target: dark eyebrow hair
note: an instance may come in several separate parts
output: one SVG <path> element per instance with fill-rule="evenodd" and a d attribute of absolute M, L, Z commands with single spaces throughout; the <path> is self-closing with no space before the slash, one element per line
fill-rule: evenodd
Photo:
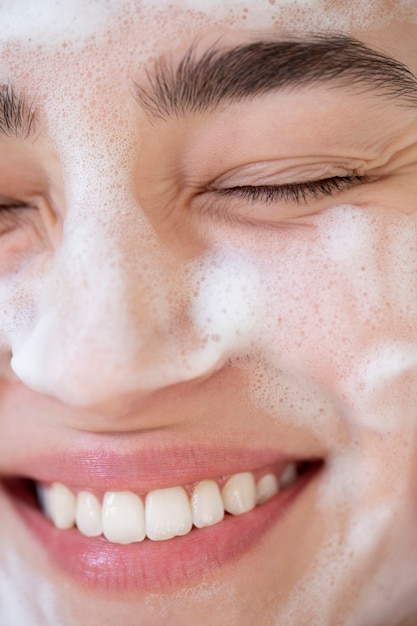
<path fill-rule="evenodd" d="M 0 84 L 0 134 L 11 136 L 21 139 L 26 139 L 34 132 L 36 119 L 33 105 L 27 103 L 23 95 L 17 92 L 9 82 Z"/>
<path fill-rule="evenodd" d="M 177 66 L 163 58 L 157 61 L 153 71 L 147 71 L 147 85 L 136 85 L 138 99 L 145 110 L 154 118 L 163 119 L 195 112 L 213 111 L 221 105 L 238 102 L 276 90 L 304 87 L 314 84 L 325 84 L 352 89 L 363 87 L 392 99 L 400 99 L 409 105 L 417 105 L 417 79 L 406 65 L 383 53 L 370 48 L 356 39 L 343 35 L 336 34 L 331 36 L 314 35 L 304 40 L 258 41 L 229 48 L 220 48 L 219 41 L 199 56 L 195 44 L 190 47 Z"/>

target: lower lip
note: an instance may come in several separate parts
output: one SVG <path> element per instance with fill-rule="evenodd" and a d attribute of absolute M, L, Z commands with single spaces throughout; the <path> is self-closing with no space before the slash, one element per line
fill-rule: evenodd
<path fill-rule="evenodd" d="M 33 499 L 26 494 L 13 492 L 13 501 L 30 532 L 42 545 L 52 562 L 85 587 L 110 592 L 162 592 L 193 584 L 206 578 L 209 571 L 217 569 L 228 562 L 237 559 L 257 544 L 265 533 L 282 518 L 290 506 L 317 474 L 317 468 L 312 467 L 290 488 L 274 497 L 268 502 L 241 516 L 226 516 L 222 523 L 202 529 L 193 529 L 188 535 L 161 542 L 147 540 L 127 545 L 113 544 L 102 538 L 86 538 L 75 529 L 63 531 L 56 529 L 38 509 Z"/>

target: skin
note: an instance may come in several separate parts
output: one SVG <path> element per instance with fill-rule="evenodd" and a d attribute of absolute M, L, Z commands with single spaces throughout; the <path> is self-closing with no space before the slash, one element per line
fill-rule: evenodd
<path fill-rule="evenodd" d="M 145 2 L 117 9 L 127 22 L 99 21 L 82 35 L 54 24 L 48 44 L 35 29 L 30 42 L 25 31 L 3 42 L 2 75 L 10 76 L 23 92 L 36 96 L 37 128 L 35 137 L 23 141 L 12 137 L 1 139 L 0 195 L 32 203 L 36 208 L 15 213 L 12 232 L 0 237 L 0 285 L 3 309 L 17 313 L 15 318 L 4 316 L 0 400 L 0 474 L 11 474 L 24 455 L 56 450 L 63 454 L 80 446 L 118 451 L 164 443 L 269 448 L 302 458 L 326 458 L 325 470 L 260 542 L 241 558 L 210 573 L 190 587 L 161 594 L 103 594 L 82 587 L 54 568 L 31 538 L 5 495 L 0 490 L 0 569 L 12 583 L 34 623 L 169 624 L 385 624 L 417 624 L 415 559 L 416 425 L 414 391 L 416 381 L 417 109 L 376 95 L 320 86 L 268 95 L 207 114 L 152 123 L 133 96 L 132 81 L 144 82 L 154 59 L 169 53 L 178 58 L 193 39 L 206 46 L 222 36 L 227 43 L 245 42 L 252 36 L 282 35 L 282 23 L 293 24 L 295 33 L 309 30 L 311 23 L 273 4 L 262 18 L 253 2 L 245 20 L 239 8 L 234 18 L 214 11 L 188 12 L 182 2 L 160 13 Z M 221 177 L 231 187 L 231 172 L 260 184 L 268 176 L 282 184 L 307 180 L 313 170 L 315 180 L 355 169 L 373 181 L 306 203 L 251 204 L 238 197 L 216 199 L 195 192 L 203 184 Z M 250 346 L 233 341 L 232 359 L 227 345 L 221 344 L 216 360 L 206 358 L 204 339 L 221 326 L 200 327 L 190 312 L 216 303 L 227 291 L 220 279 L 215 296 L 198 281 L 229 277 L 240 284 L 231 259 L 248 270 L 249 304 L 245 310 Z M 361 27 L 331 4 L 332 25 L 397 58 L 417 74 L 417 26 L 383 3 L 378 10 L 390 20 Z M 36 339 L 29 309 L 51 314 L 46 335 Z M 255 180 L 246 165 L 260 163 Z M 29 375 L 23 365 L 35 355 Z M 192 364 L 189 374 L 178 354 Z M 263 278 L 260 292 L 254 292 L 259 276 Z"/>

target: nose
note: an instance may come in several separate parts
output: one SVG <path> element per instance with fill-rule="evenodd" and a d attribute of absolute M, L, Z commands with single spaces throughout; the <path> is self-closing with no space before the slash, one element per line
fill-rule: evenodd
<path fill-rule="evenodd" d="M 88 408 L 106 407 L 116 403 L 122 411 L 124 402 L 131 402 L 159 389 L 204 376 L 217 369 L 222 358 L 216 345 L 207 342 L 206 334 L 193 320 L 192 286 L 188 275 L 190 263 L 178 259 L 159 243 L 156 236 L 145 219 L 125 220 L 116 214 L 117 226 L 102 222 L 91 215 L 83 221 L 68 219 L 62 240 L 46 268 L 31 287 L 37 313 L 35 320 L 25 334 L 14 338 L 12 368 L 17 376 L 32 390 L 55 397 L 69 406 Z"/>
<path fill-rule="evenodd" d="M 132 210 L 118 216 L 117 226 L 101 221 L 92 214 L 82 220 L 68 220 L 62 240 L 49 262 L 27 289 L 32 300 L 30 324 L 25 330 L 12 336 L 12 369 L 19 379 L 32 390 L 51 396 L 68 405 L 111 415 L 128 412 L 134 404 L 156 391 L 182 383 L 209 377 L 234 356 L 246 352 L 257 331 L 260 311 L 265 310 L 266 302 L 257 267 L 241 250 L 219 245 L 202 251 L 201 256 L 189 258 L 169 252 L 161 243 L 143 215 L 138 217 L 139 206 L 131 200 Z"/>

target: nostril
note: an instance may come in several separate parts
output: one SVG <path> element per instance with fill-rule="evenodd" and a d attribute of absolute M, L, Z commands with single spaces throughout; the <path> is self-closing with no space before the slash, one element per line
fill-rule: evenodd
<path fill-rule="evenodd" d="M 10 382 L 16 382 L 19 380 L 17 376 L 13 370 L 11 364 L 12 357 L 12 353 L 8 350 L 3 352 L 2 353 L 0 349 L 0 379 L 5 379 Z"/>

